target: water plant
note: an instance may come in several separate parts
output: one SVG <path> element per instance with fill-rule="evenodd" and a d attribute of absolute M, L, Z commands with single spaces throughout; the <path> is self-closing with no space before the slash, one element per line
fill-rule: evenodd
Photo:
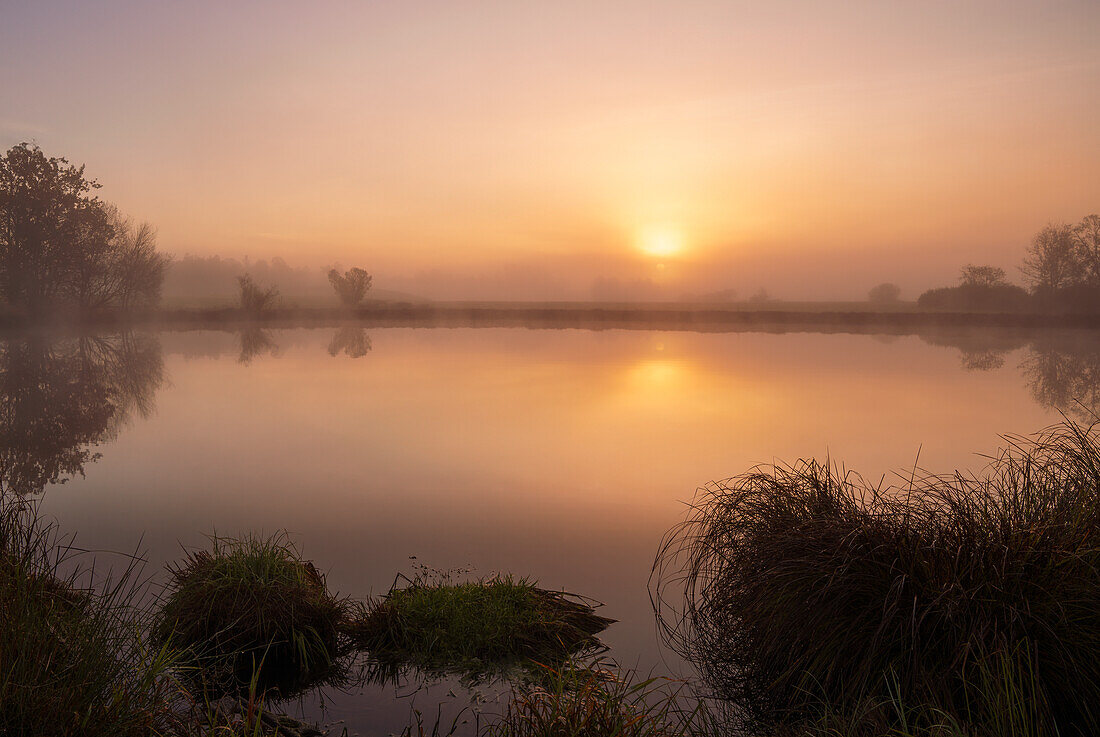
<path fill-rule="evenodd" d="M 397 667 L 412 665 L 427 673 L 448 672 L 484 673 L 536 661 L 556 663 L 579 651 L 594 652 L 603 647 L 595 636 L 614 621 L 594 613 L 595 602 L 567 593 L 542 589 L 530 580 L 504 575 L 457 583 L 427 575 L 405 580 L 405 587 L 395 588 L 369 606 L 365 614 L 346 628 L 351 639 L 377 661 Z"/>
<path fill-rule="evenodd" d="M 1030 437 L 1011 437 L 985 470 L 975 475 L 914 475 L 894 487 L 871 484 L 832 465 L 806 461 L 790 467 L 763 468 L 701 489 L 686 520 L 665 538 L 654 565 L 654 602 L 668 642 L 697 665 L 715 695 L 739 705 L 743 722 L 756 731 L 818 723 L 825 714 L 848 721 L 847 733 L 887 733 L 914 718 L 957 725 L 961 733 L 988 734 L 989 725 L 1002 724 L 1000 735 L 1096 734 L 1100 728 L 1100 445 L 1096 429 L 1067 422 Z"/>
<path fill-rule="evenodd" d="M 285 697 L 323 681 L 332 682 L 342 679 L 346 649 L 339 627 L 354 605 L 328 592 L 323 576 L 312 563 L 304 559 L 283 533 L 269 537 L 211 538 L 211 549 L 190 552 L 182 563 L 170 567 L 171 579 L 155 629 L 157 641 L 180 649 L 193 677 L 202 681 L 202 688 L 213 693 L 241 693 L 258 677 L 261 691 Z"/>

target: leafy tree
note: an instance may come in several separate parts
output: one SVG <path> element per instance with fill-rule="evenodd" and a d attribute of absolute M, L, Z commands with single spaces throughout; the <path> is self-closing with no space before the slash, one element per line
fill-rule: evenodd
<path fill-rule="evenodd" d="M 0 298 L 33 314 L 53 305 L 69 305 L 87 309 L 114 307 L 126 309 L 151 306 L 158 301 L 168 259 L 156 251 L 155 234 L 148 224 L 135 225 L 111 206 L 91 195 L 100 185 L 84 176 L 84 167 L 72 166 L 65 158 L 47 158 L 37 146 L 25 143 L 12 147 L 0 160 Z"/>
<path fill-rule="evenodd" d="M 328 278 L 342 304 L 351 307 L 360 305 L 371 285 L 372 279 L 371 274 L 360 268 L 353 268 L 347 271 L 342 276 L 335 267 L 328 272 Z"/>
<path fill-rule="evenodd" d="M 885 304 L 897 302 L 900 298 L 901 290 L 899 286 L 893 283 L 882 283 L 872 288 L 868 294 L 868 300 L 873 303 Z"/>

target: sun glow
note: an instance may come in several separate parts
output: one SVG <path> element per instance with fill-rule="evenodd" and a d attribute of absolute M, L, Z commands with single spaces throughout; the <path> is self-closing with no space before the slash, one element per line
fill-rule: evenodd
<path fill-rule="evenodd" d="M 684 246 L 683 236 L 679 231 L 667 226 L 650 226 L 643 229 L 639 234 L 638 241 L 639 248 L 646 254 L 657 257 L 666 257 L 673 256 L 681 252 Z"/>

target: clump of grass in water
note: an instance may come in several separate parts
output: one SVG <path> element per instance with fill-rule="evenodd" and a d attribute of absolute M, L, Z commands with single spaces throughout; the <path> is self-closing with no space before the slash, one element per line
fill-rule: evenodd
<path fill-rule="evenodd" d="M 69 539 L 60 536 L 55 526 L 40 519 L 37 503 L 0 491 L 0 735 L 147 735 L 174 723 L 169 707 L 175 689 L 167 675 L 172 664 L 168 651 L 149 646 L 142 626 L 150 614 L 140 603 L 145 588 L 140 576 L 140 562 L 130 557 L 123 572 L 100 580 Z"/>
<path fill-rule="evenodd" d="M 540 589 L 530 580 L 501 576 L 459 583 L 428 576 L 416 576 L 403 588 L 394 588 L 345 629 L 355 644 L 378 661 L 393 667 L 411 665 L 429 674 L 453 672 L 481 675 L 527 665 L 532 661 L 560 662 L 576 652 L 597 652 L 603 648 L 596 635 L 614 621 L 595 614 L 593 603 L 570 594 Z"/>
<path fill-rule="evenodd" d="M 227 693 L 244 694 L 257 677 L 261 693 L 273 691 L 282 698 L 321 682 L 331 683 L 343 678 L 342 656 L 346 650 L 339 626 L 352 609 L 352 603 L 328 593 L 323 575 L 292 546 L 283 533 L 269 538 L 247 537 L 239 539 L 212 537 L 212 549 L 191 552 L 183 563 L 170 568 L 172 579 L 156 627 L 157 640 L 181 649 L 203 689 L 215 696 Z"/>
<path fill-rule="evenodd" d="M 701 489 L 688 521 L 668 535 L 655 561 L 655 607 L 670 642 L 697 665 L 717 695 L 740 703 L 750 726 L 813 724 L 825 715 L 848 723 L 847 734 L 883 733 L 917 721 L 955 724 L 959 733 L 1029 735 L 1096 734 L 1100 729 L 1100 444 L 1095 428 L 1066 423 L 1029 438 L 1013 438 L 981 476 L 918 477 L 899 488 L 882 488 L 814 461 L 757 472 Z M 683 590 L 684 608 L 666 606 L 672 585 Z"/>
<path fill-rule="evenodd" d="M 664 678 L 638 679 L 634 672 L 619 673 L 614 667 L 598 660 L 583 664 L 573 661 L 557 668 L 543 666 L 541 677 L 535 681 L 517 685 L 503 714 L 486 724 L 480 733 L 481 737 L 687 737 L 705 732 L 707 723 L 700 708 L 687 709 L 686 705 L 693 702 L 683 692 L 686 684 Z"/>

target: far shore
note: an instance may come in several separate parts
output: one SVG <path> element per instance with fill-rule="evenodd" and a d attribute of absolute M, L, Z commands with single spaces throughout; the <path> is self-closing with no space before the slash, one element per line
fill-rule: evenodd
<path fill-rule="evenodd" d="M 102 312 L 65 319 L 30 320 L 18 315 L 0 313 L 0 329 L 13 330 L 48 328 L 108 329 L 137 327 L 176 330 L 225 328 L 248 324 L 273 327 L 323 326 L 353 322 L 366 327 L 454 328 L 459 327 L 522 327 L 534 329 L 622 329 L 712 332 L 738 332 L 745 331 L 902 333 L 936 327 L 983 328 L 1100 328 L 1100 314 L 942 312 L 917 309 L 914 303 L 879 305 L 862 302 L 683 303 L 515 302 L 371 302 L 354 308 L 328 307 L 278 307 L 257 315 L 247 315 L 234 307 L 177 307 L 141 313 Z"/>

